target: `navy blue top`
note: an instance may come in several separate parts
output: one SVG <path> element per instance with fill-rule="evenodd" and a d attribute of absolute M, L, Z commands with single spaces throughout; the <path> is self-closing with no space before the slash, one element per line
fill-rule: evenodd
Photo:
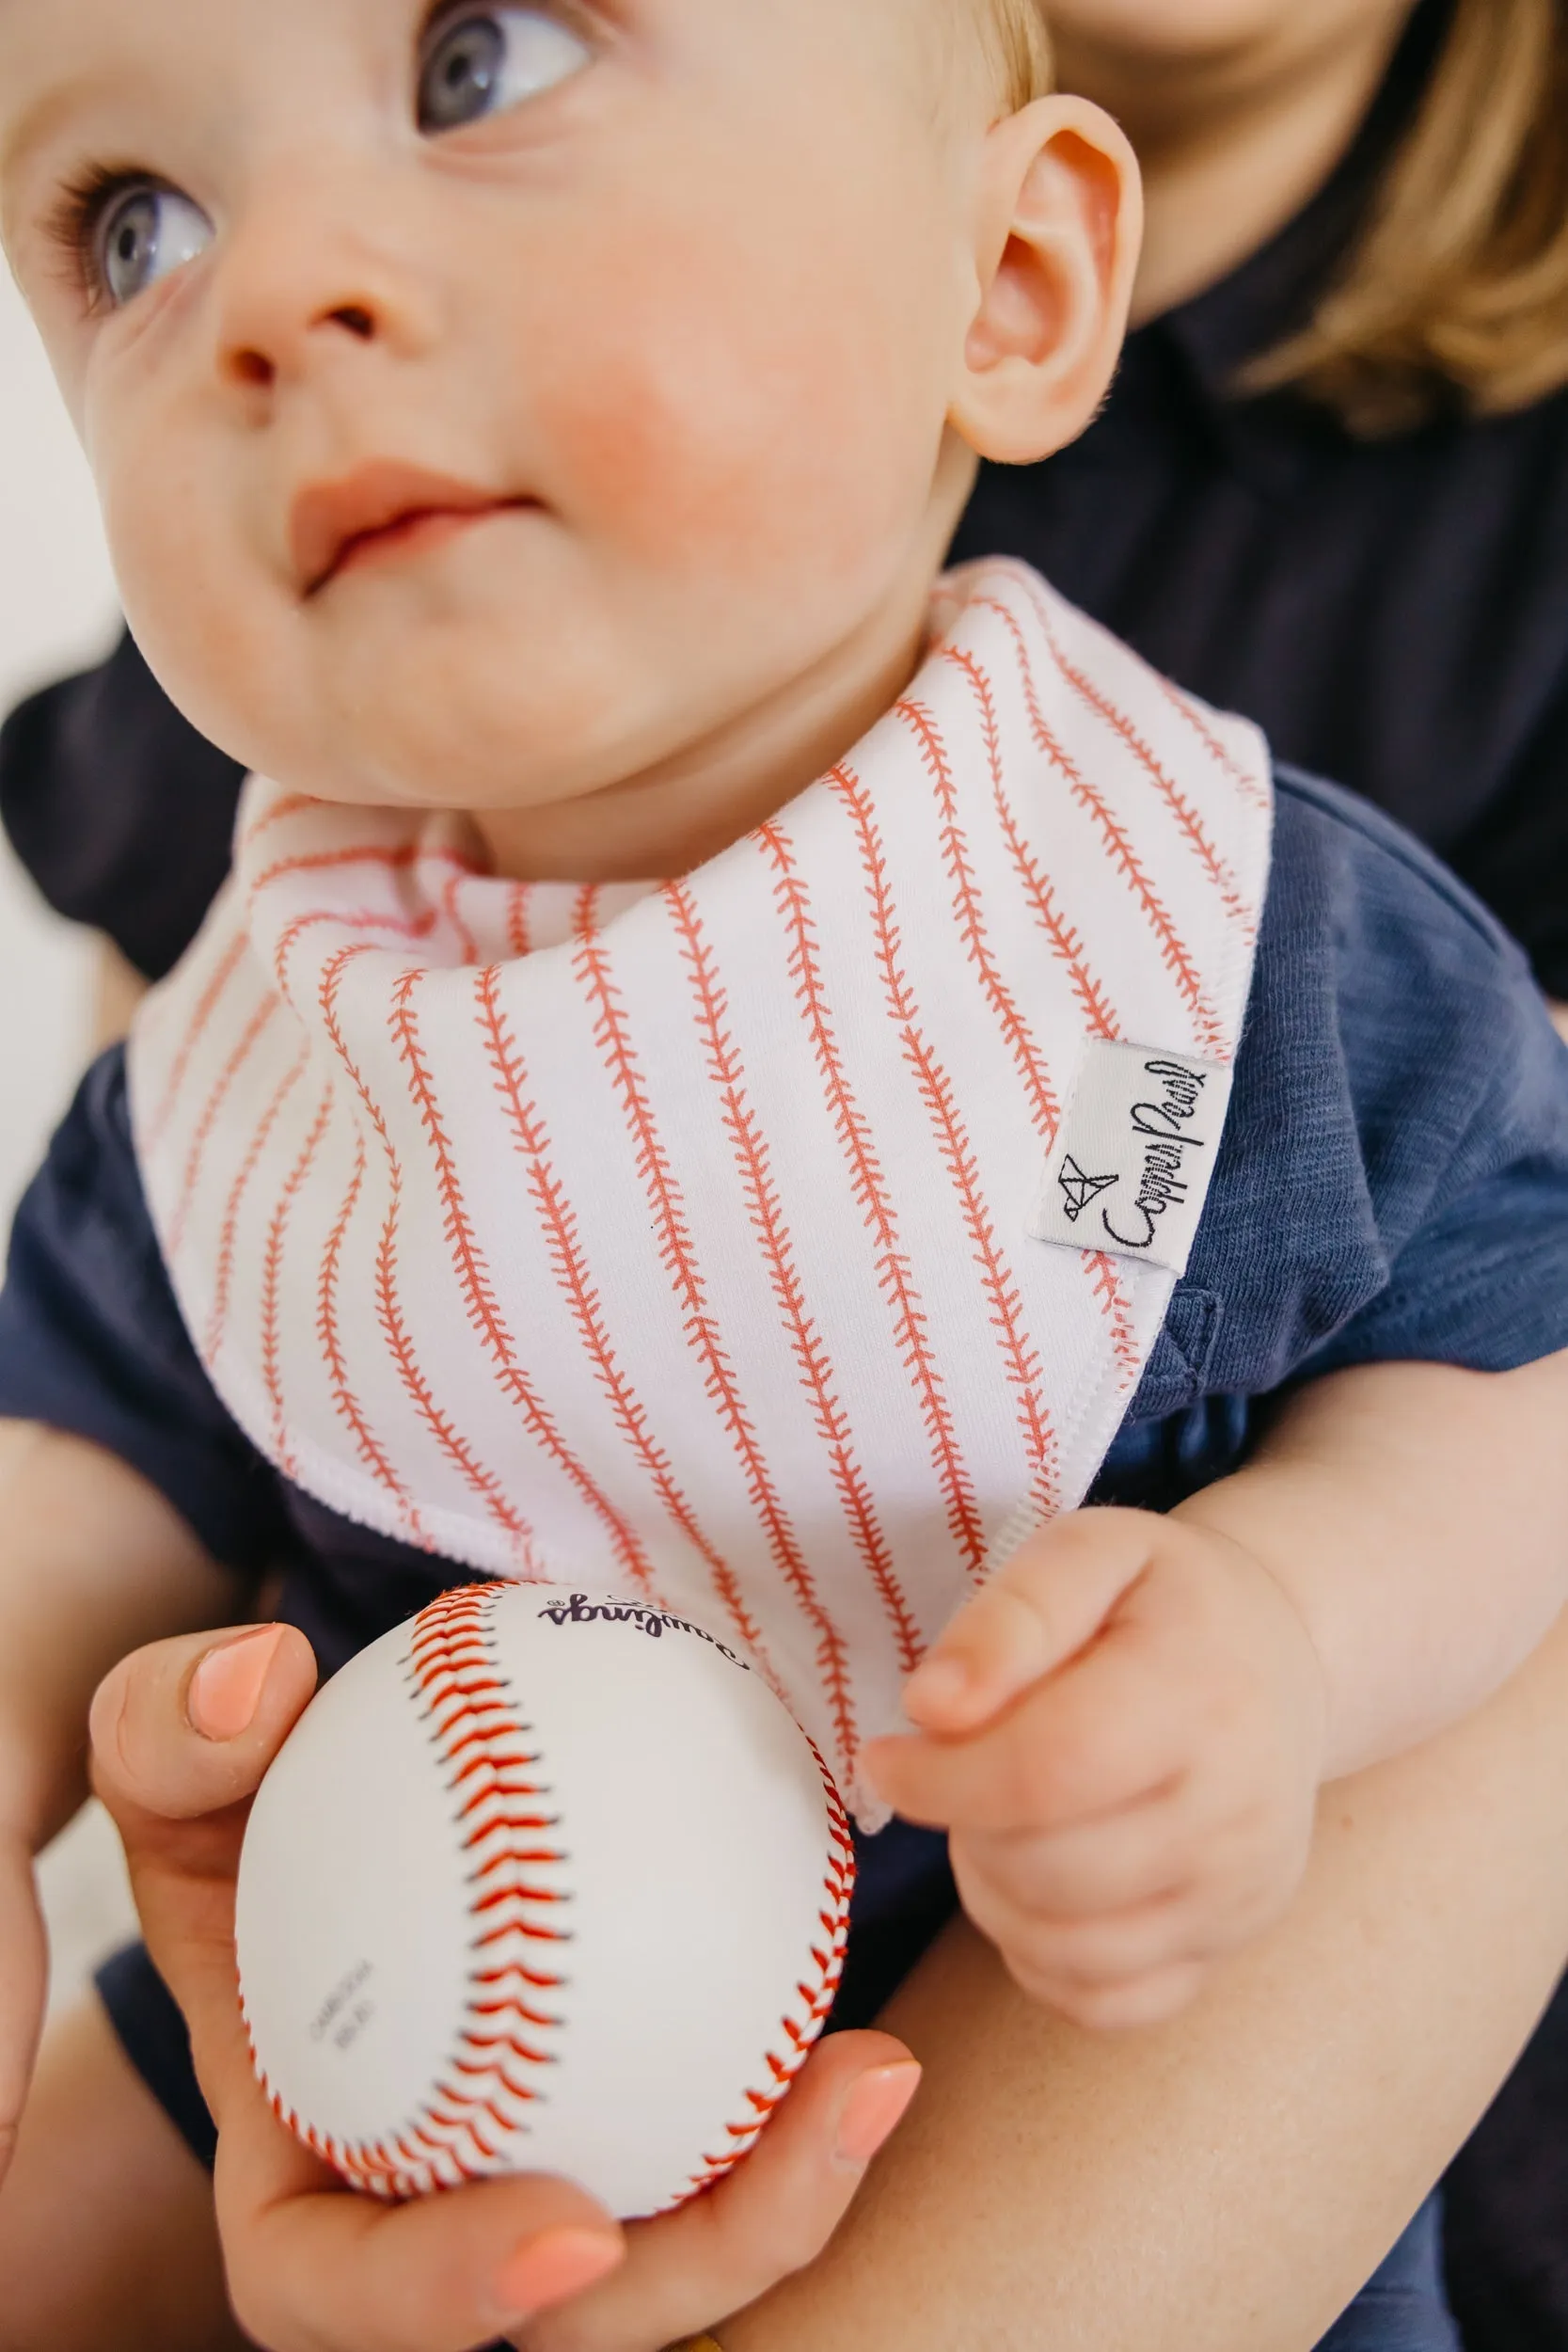
<path fill-rule="evenodd" d="M 1388 820 L 1348 795 L 1289 771 L 1280 774 L 1275 858 L 1230 1116 L 1192 1261 L 1094 1498 L 1165 1509 L 1238 1464 L 1261 1401 L 1302 1378 L 1355 1363 L 1413 1359 L 1504 1371 L 1568 1346 L 1568 1055 L 1553 1031 L 1522 954 L 1465 888 Z M 115 1050 L 90 1072 L 17 1216 L 0 1310 L 0 1414 L 40 1421 L 97 1441 L 133 1465 L 171 1501 L 215 1557 L 245 1571 L 284 1568 L 282 1613 L 304 1629 L 326 1671 L 470 1571 L 350 1522 L 284 1479 L 249 1443 L 216 1397 L 184 1327 L 152 1232 L 131 1140 L 122 1052 Z M 936 1926 L 952 1899 L 940 1838 L 898 1829 L 873 1842 L 857 1906 L 854 1955 L 873 1988 L 853 2005 L 870 2014 L 881 1988 L 909 1966 L 917 1920 Z"/>

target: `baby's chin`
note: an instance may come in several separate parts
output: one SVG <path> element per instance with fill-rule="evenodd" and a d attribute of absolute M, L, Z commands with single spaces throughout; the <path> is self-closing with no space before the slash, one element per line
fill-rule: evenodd
<path fill-rule="evenodd" d="M 549 676 L 514 674 L 487 693 L 471 675 L 426 674 L 407 666 L 358 691 L 353 679 L 340 677 L 330 694 L 305 707 L 235 714 L 228 732 L 244 764 L 293 790 L 348 804 L 470 812 L 519 810 L 575 801 L 614 787 L 641 770 L 649 740 L 645 731 L 607 688 L 589 704 L 553 691 Z"/>

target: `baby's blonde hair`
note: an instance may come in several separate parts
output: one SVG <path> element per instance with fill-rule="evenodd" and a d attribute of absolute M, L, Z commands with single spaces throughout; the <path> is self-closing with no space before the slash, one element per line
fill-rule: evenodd
<path fill-rule="evenodd" d="M 1004 87 L 1009 105 L 1018 110 L 1054 88 L 1053 51 L 1041 0 L 986 0 L 986 9 L 1004 78 Z"/>

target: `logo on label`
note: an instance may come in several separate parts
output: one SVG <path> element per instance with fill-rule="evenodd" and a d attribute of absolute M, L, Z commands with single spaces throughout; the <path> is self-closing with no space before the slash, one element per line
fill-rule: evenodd
<path fill-rule="evenodd" d="M 1187 1180 L 1185 1152 L 1208 1149 L 1204 1137 L 1183 1129 L 1196 1116 L 1206 1074 L 1174 1062 L 1152 1060 L 1146 1065 L 1147 1074 L 1159 1082 L 1163 1089 L 1158 1100 L 1140 1101 L 1131 1107 L 1131 1125 L 1137 1139 L 1136 1190 L 1131 1202 L 1107 1208 L 1102 1216 L 1107 1236 L 1131 1252 L 1146 1252 L 1154 1241 L 1158 1220 L 1187 1199 L 1191 1188 Z"/>
<path fill-rule="evenodd" d="M 1101 1249 L 1184 1273 L 1211 1180 L 1231 1088 L 1230 1069 L 1192 1057 L 1098 1040 L 1088 1042 L 1030 1228 L 1035 1238 L 1081 1249 Z"/>
<path fill-rule="evenodd" d="M 1096 1198 L 1120 1182 L 1119 1173 L 1095 1177 L 1087 1176 L 1069 1153 L 1057 1179 L 1065 1197 L 1066 1206 L 1065 1213 L 1069 1222 L 1075 1223 Z"/>

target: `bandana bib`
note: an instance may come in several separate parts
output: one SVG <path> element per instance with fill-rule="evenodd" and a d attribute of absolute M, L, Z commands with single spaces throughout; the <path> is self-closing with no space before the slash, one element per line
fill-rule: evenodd
<path fill-rule="evenodd" d="M 515 884 L 484 872 L 465 819 L 322 804 L 253 778 L 241 807 L 234 874 L 192 954 L 143 1009 L 131 1045 L 132 1114 L 147 1197 L 183 1315 L 225 1406 L 277 1470 L 339 1513 L 493 1575 L 546 1579 L 694 1620 L 743 1653 L 780 1692 L 873 1821 L 855 1767 L 862 1742 L 899 1724 L 899 1686 L 970 1592 L 1036 1525 L 1082 1502 L 1132 1398 L 1192 1241 L 1217 1152 L 1267 881 L 1272 809 L 1269 755 L 1256 730 L 1183 697 L 1021 566 L 992 563 L 951 576 L 936 595 L 929 656 L 905 698 L 842 765 L 718 860 L 664 887 Z"/>

